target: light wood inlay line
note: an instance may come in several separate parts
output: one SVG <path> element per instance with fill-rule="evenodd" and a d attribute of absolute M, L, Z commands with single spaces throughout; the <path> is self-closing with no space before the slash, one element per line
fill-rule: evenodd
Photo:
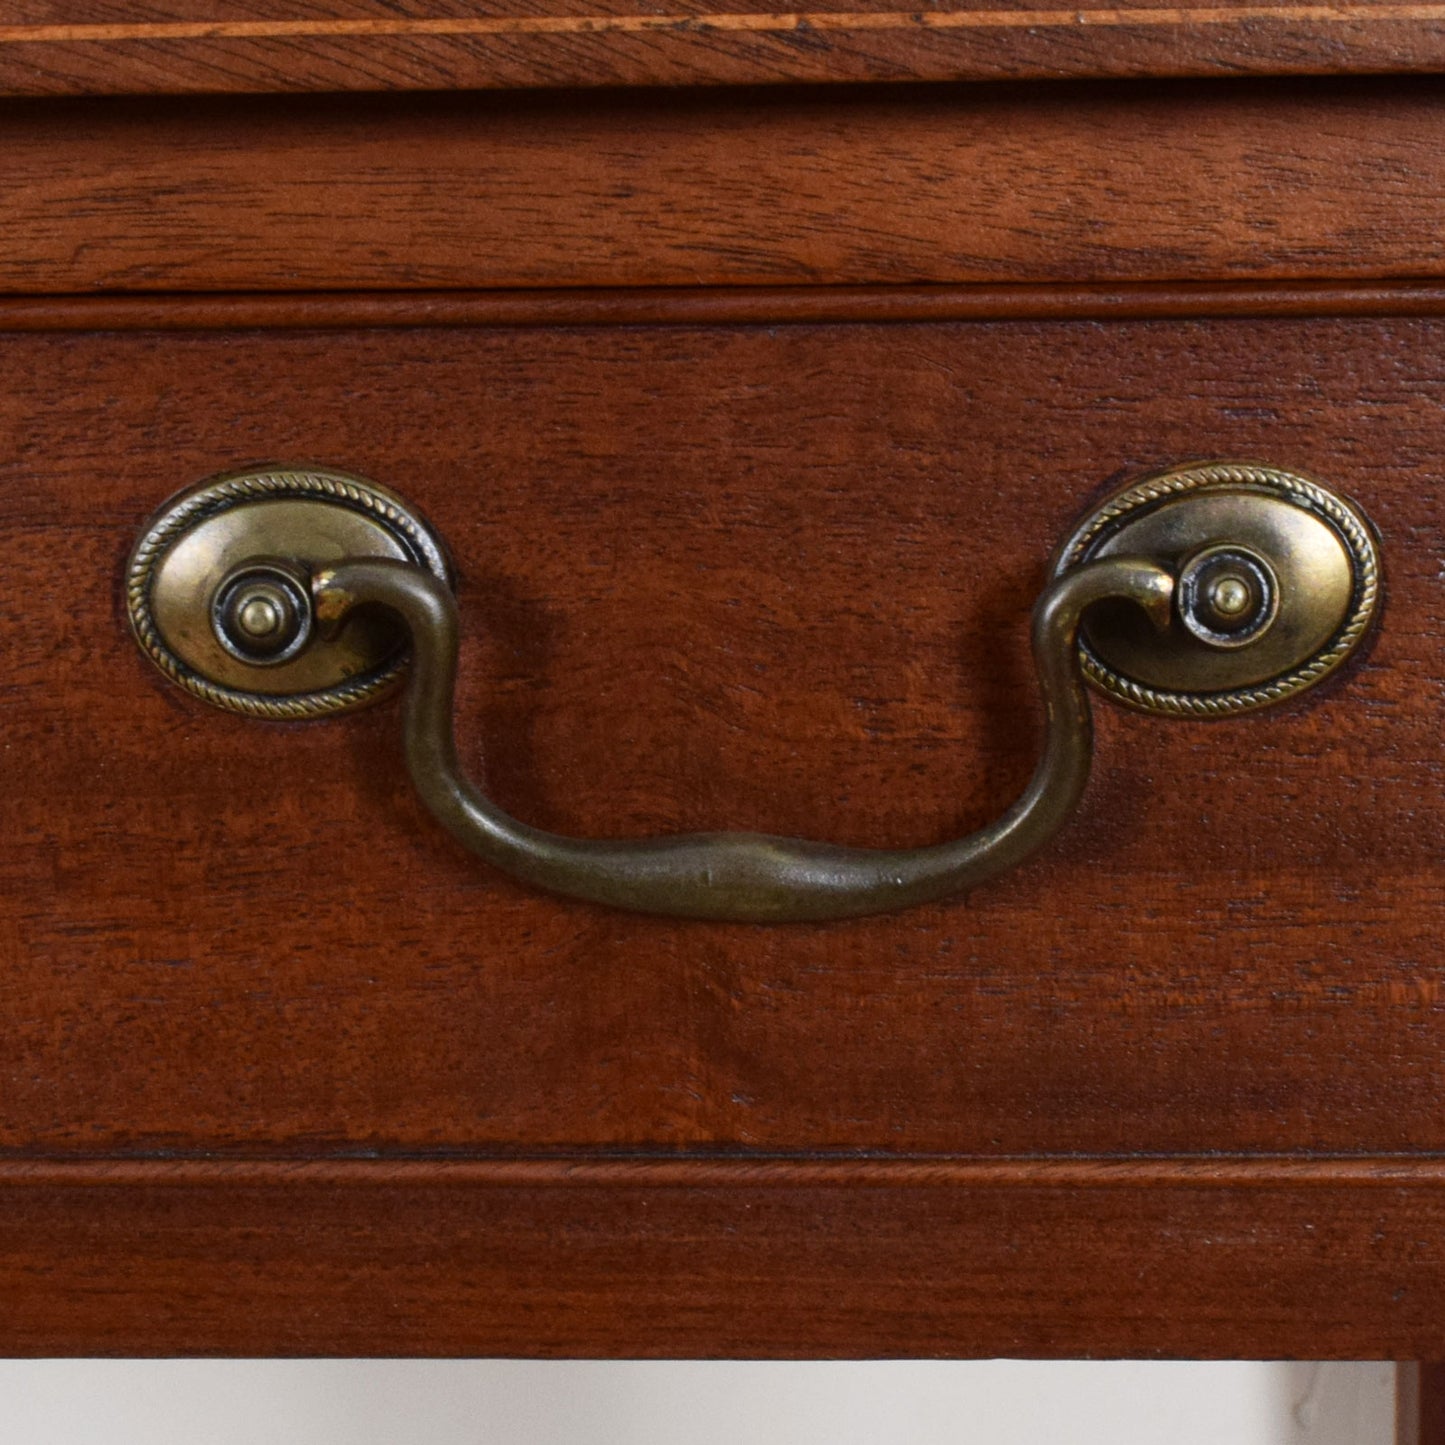
<path fill-rule="evenodd" d="M 1390 22 L 1445 22 L 1445 3 L 1376 5 L 1366 12 L 1353 5 L 1328 5 L 958 11 L 734 13 L 690 16 L 637 14 L 394 19 L 186 22 L 0 26 L 0 44 L 368 37 L 373 36 L 471 36 L 673 31 L 777 32 L 814 31 L 1164 27 L 1233 25 L 1263 21 L 1361 25 Z"/>

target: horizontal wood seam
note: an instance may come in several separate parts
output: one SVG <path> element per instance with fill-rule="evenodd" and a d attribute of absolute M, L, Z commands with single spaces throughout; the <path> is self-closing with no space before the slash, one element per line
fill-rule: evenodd
<path fill-rule="evenodd" d="M 9 1158 L 0 1160 L 0 1188 L 35 1186 L 51 1188 L 192 1186 L 196 1187 L 343 1186 L 654 1189 L 661 1188 L 720 1189 L 786 1187 L 1006 1189 L 1095 1188 L 1151 1189 L 1168 1187 L 1250 1189 L 1445 1187 L 1445 1156 L 1208 1156 L 977 1158 L 666 1158 L 331 1158 Z"/>
<path fill-rule="evenodd" d="M 1445 314 L 1445 284 L 1402 281 L 1361 286 L 1342 283 L 1279 284 L 931 286 L 664 288 L 458 292 L 433 291 L 0 297 L 0 332 L 390 328 L 465 326 L 538 326 L 907 323 L 927 321 L 1166 319 L 1223 317 L 1428 316 Z"/>

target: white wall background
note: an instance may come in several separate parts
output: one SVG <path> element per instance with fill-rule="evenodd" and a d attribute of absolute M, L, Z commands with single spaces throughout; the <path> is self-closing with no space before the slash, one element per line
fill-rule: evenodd
<path fill-rule="evenodd" d="M 1057 1445 L 1394 1445 L 1394 1369 L 1378 1363 L 905 1362 L 775 1363 L 444 1361 L 0 1361 L 0 1442 L 8 1445 L 621 1445 Z"/>

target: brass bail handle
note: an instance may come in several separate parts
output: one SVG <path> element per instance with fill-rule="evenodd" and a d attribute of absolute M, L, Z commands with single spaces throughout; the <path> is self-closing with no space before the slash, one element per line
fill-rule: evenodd
<path fill-rule="evenodd" d="M 1367 633 L 1378 606 L 1378 561 L 1372 532 L 1356 508 L 1309 479 L 1252 463 L 1194 463 L 1154 474 L 1094 509 L 1063 544 L 1033 612 L 1032 653 L 1047 726 L 1041 758 L 1022 796 L 999 820 L 960 839 L 919 848 L 874 850 L 751 833 L 702 833 L 643 839 L 578 839 L 541 830 L 513 818 L 479 791 L 459 764 L 453 725 L 459 622 L 443 550 L 424 522 L 393 494 L 359 478 L 317 469 L 277 468 L 220 477 L 178 496 L 152 519 L 131 557 L 126 589 L 132 625 L 143 648 L 173 680 L 213 704 L 267 718 L 316 716 L 360 705 L 405 677 L 403 731 L 406 765 L 423 803 L 452 836 L 487 862 L 540 889 L 614 907 L 672 917 L 751 922 L 828 921 L 890 911 L 964 891 L 1020 864 L 1050 841 L 1076 810 L 1092 763 L 1092 726 L 1085 679 L 1142 709 L 1214 717 L 1265 705 L 1309 687 L 1340 665 Z"/>
<path fill-rule="evenodd" d="M 1048 722 L 1042 758 L 1022 798 L 998 822 L 956 841 L 908 850 L 872 850 L 749 833 L 706 833 L 637 840 L 591 840 L 559 836 L 519 823 L 482 795 L 458 765 L 452 722 L 457 656 L 457 609 L 445 586 L 416 566 L 386 560 L 346 563 L 318 574 L 315 585 L 317 616 L 324 623 L 342 619 L 354 606 L 383 605 L 403 617 L 413 639 L 411 673 L 403 706 L 404 752 L 411 777 L 428 810 L 465 846 L 493 865 L 543 889 L 634 911 L 699 919 L 771 922 L 838 919 L 887 911 L 945 896 L 998 875 L 1036 852 L 1064 825 L 1085 791 L 1092 755 L 1090 711 L 1073 651 L 1083 609 L 1103 598 L 1127 598 L 1167 624 L 1174 583 L 1167 571 L 1145 559 L 1113 559 L 1085 565 L 1049 585 L 1033 615 L 1035 659 Z"/>

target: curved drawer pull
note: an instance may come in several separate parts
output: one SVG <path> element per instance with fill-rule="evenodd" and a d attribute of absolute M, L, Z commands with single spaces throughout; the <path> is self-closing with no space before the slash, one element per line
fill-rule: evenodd
<path fill-rule="evenodd" d="M 1059 831 L 1082 797 L 1091 765 L 1092 729 L 1084 675 L 1138 706 L 1176 713 L 1218 714 L 1259 706 L 1317 682 L 1359 644 L 1377 608 L 1378 565 L 1369 529 L 1352 506 L 1306 479 L 1245 463 L 1205 463 L 1147 477 L 1090 514 L 1065 543 L 1033 614 L 1033 651 L 1047 725 L 1042 757 L 1022 797 L 996 822 L 957 841 L 911 849 L 872 850 L 748 833 L 693 834 L 640 840 L 577 839 L 540 830 L 514 819 L 479 792 L 459 766 L 452 726 L 459 626 L 442 550 L 423 522 L 394 496 L 360 479 L 329 472 L 278 470 L 222 477 L 182 495 L 154 518 L 132 554 L 127 592 L 136 637 L 169 676 L 212 703 L 264 717 L 308 717 L 365 702 L 401 675 L 410 644 L 410 672 L 404 705 L 404 752 L 412 780 L 431 814 L 473 853 L 522 880 L 557 893 L 644 913 L 732 921 L 821 921 L 878 913 L 939 898 L 990 879 L 1026 860 Z"/>
<path fill-rule="evenodd" d="M 491 864 L 549 891 L 641 912 L 693 918 L 757 921 L 829 920 L 882 912 L 941 897 L 997 876 L 1037 851 L 1064 825 L 1085 791 L 1092 755 L 1089 707 L 1076 661 L 1075 638 L 1083 609 L 1103 598 L 1125 598 L 1149 609 L 1161 627 L 1167 626 L 1174 582 L 1168 571 L 1145 559 L 1111 559 L 1087 564 L 1050 584 L 1035 607 L 1033 629 L 1035 660 L 1048 721 L 1043 755 L 1023 796 L 998 822 L 956 841 L 917 849 L 871 850 L 748 833 L 692 834 L 640 840 L 592 840 L 560 836 L 519 823 L 480 793 L 459 768 L 453 733 L 453 699 L 458 651 L 457 609 L 445 585 L 417 566 L 386 560 L 347 563 L 319 573 L 314 583 L 317 617 L 323 625 L 340 621 L 353 607 L 377 603 L 403 616 L 414 643 L 404 706 L 404 749 L 410 776 L 427 808 L 460 842 Z"/>

